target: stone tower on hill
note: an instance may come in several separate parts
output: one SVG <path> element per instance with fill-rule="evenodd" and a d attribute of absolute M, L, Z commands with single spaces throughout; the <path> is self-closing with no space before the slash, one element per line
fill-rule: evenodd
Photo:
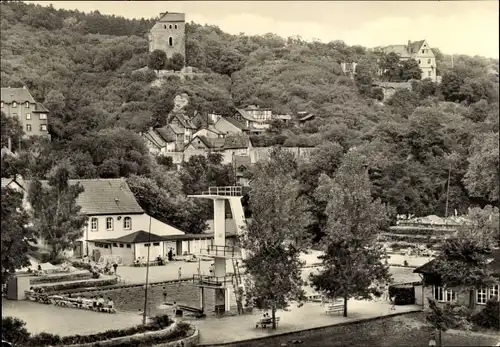
<path fill-rule="evenodd" d="M 149 51 L 160 50 L 165 51 L 168 58 L 170 58 L 176 53 L 180 53 L 185 57 L 185 13 L 171 13 L 167 12 L 165 13 L 160 13 L 159 18 L 155 24 L 150 30 L 149 35 Z"/>

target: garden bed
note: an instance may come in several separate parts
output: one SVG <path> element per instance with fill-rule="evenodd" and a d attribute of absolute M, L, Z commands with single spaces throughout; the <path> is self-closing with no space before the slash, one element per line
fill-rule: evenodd
<path fill-rule="evenodd" d="M 178 322 L 174 323 L 168 316 L 164 315 L 153 318 L 151 323 L 146 324 L 127 329 L 115 330 L 111 330 L 101 333 L 83 336 L 78 335 L 61 337 L 53 334 L 43 333 L 32 336 L 24 329 L 22 321 L 12 319 L 11 317 L 3 318 L 2 331 L 7 341 L 11 341 L 16 345 L 28 347 L 62 346 L 67 347 L 87 347 L 98 346 L 103 347 L 152 346 L 157 345 L 164 346 L 168 346 L 170 342 L 178 343 L 183 339 L 182 346 L 195 346 L 199 339 L 198 332 L 194 327 L 187 323 L 183 322 Z"/>
<path fill-rule="evenodd" d="M 79 270 L 73 273 L 53 274 L 46 275 L 42 276 L 30 277 L 30 284 L 33 285 L 58 282 L 67 281 L 71 281 L 91 279 L 92 274 L 86 270 Z"/>
<path fill-rule="evenodd" d="M 118 283 L 118 279 L 115 277 L 103 277 L 105 278 L 94 279 L 80 280 L 63 282 L 55 283 L 49 283 L 39 284 L 34 287 L 40 287 L 44 289 L 46 293 L 56 292 L 71 289 L 81 288 L 94 287 L 114 285 Z"/>

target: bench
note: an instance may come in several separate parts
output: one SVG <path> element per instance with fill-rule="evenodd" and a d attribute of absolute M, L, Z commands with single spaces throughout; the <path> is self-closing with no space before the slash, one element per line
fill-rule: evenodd
<path fill-rule="evenodd" d="M 339 313 L 343 312 L 344 308 L 344 304 L 342 303 L 334 303 L 336 304 L 331 304 L 326 307 L 325 309 L 325 313 L 328 314 L 336 312 Z"/>
<path fill-rule="evenodd" d="M 264 318 L 256 322 L 256 328 L 262 327 L 260 328 L 265 328 L 268 326 L 272 326 L 272 318 Z M 276 325 L 277 327 L 280 320 L 280 317 L 275 317 Z"/>
<path fill-rule="evenodd" d="M 200 318 L 205 316 L 204 311 L 205 310 L 201 309 L 184 305 L 177 305 L 177 306 L 179 310 L 188 312 L 193 314 L 196 318 Z"/>

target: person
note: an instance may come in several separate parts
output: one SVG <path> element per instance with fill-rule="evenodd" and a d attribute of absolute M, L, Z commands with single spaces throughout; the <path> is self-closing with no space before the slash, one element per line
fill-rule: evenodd
<path fill-rule="evenodd" d="M 210 271 L 210 276 L 213 276 L 214 274 L 214 270 L 215 266 L 213 262 L 210 266 L 209 273 Z"/>
<path fill-rule="evenodd" d="M 430 338 L 429 344 L 427 345 L 431 346 L 435 346 L 437 345 L 434 334 L 432 334 Z"/>
<path fill-rule="evenodd" d="M 118 265 L 115 261 L 113 264 L 114 273 L 116 276 L 117 273 L 117 269 Z"/>
<path fill-rule="evenodd" d="M 178 311 L 178 306 L 176 302 L 174 300 L 173 307 L 173 316 L 176 317 L 177 317 Z"/>
<path fill-rule="evenodd" d="M 97 298 L 98 297 L 94 296 L 92 298 L 92 308 L 95 309 L 97 308 L 98 302 L 97 303 Z"/>
<path fill-rule="evenodd" d="M 114 303 L 111 297 L 108 297 L 108 300 L 107 305 L 110 310 L 114 310 Z"/>
<path fill-rule="evenodd" d="M 178 280 L 181 280 L 182 274 L 182 269 L 183 268 L 179 267 L 178 272 Z"/>
<path fill-rule="evenodd" d="M 395 307 L 395 296 L 394 296 L 390 298 L 390 310 L 393 311 L 391 310 L 396 310 Z"/>
<path fill-rule="evenodd" d="M 98 308 L 102 308 L 104 307 L 104 303 L 105 301 L 102 295 L 101 295 L 97 301 L 97 304 Z"/>
<path fill-rule="evenodd" d="M 173 260 L 173 252 L 172 248 L 170 248 L 168 254 L 168 260 L 171 261 Z"/>
<path fill-rule="evenodd" d="M 39 263 L 37 269 L 40 273 L 41 272 L 43 271 L 41 266 Z"/>

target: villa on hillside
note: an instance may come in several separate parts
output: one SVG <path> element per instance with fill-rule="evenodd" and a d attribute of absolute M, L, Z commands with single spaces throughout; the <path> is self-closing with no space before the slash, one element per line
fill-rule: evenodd
<path fill-rule="evenodd" d="M 437 82 L 436 67 L 436 58 L 431 48 L 428 44 L 426 40 L 421 40 L 412 42 L 408 41 L 407 45 L 393 45 L 382 47 L 378 47 L 384 54 L 395 53 L 403 60 L 413 59 L 417 61 L 421 70 L 422 70 L 421 79 L 430 78 L 432 81 Z"/>
<path fill-rule="evenodd" d="M 49 136 L 48 129 L 48 114 L 49 112 L 44 105 L 34 99 L 30 92 L 26 87 L 18 88 L 1 88 L 1 111 L 8 117 L 18 118 L 25 134 L 24 136 Z"/>
<path fill-rule="evenodd" d="M 234 119 L 243 124 L 248 128 L 250 134 L 255 135 L 265 132 L 270 126 L 269 122 L 273 119 L 273 115 L 271 110 L 266 108 L 260 108 L 254 105 L 250 105 L 245 108 L 236 109 L 238 110 L 233 116 Z"/>

